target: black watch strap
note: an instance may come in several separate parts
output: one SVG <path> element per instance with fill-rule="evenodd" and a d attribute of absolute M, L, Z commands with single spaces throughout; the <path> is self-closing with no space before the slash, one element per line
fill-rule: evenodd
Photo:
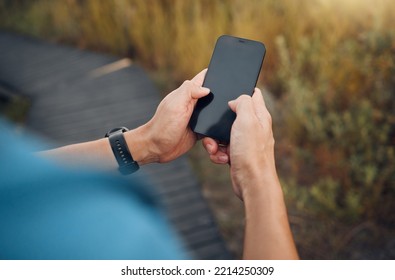
<path fill-rule="evenodd" d="M 127 175 L 135 172 L 139 169 L 139 165 L 133 158 L 130 152 L 123 134 L 125 132 L 129 130 L 124 127 L 118 127 L 120 128 L 115 128 L 109 131 L 105 136 L 109 138 L 110 145 L 117 161 L 119 166 L 119 170 L 123 175 Z"/>

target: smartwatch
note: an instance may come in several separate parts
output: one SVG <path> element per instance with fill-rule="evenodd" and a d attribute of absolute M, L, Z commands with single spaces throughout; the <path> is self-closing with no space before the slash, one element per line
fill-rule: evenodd
<path fill-rule="evenodd" d="M 133 158 L 130 152 L 123 134 L 125 132 L 129 130 L 125 127 L 120 127 L 112 129 L 106 133 L 105 137 L 109 138 L 110 145 L 117 161 L 119 166 L 118 169 L 123 175 L 127 175 L 135 172 L 139 169 L 139 165 Z"/>

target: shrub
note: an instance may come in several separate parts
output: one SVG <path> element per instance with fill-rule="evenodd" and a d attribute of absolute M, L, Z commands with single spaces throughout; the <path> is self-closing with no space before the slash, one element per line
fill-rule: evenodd
<path fill-rule="evenodd" d="M 290 181 L 285 180 L 289 193 L 297 203 L 299 208 L 327 219 L 336 219 L 353 224 L 369 220 L 394 230 L 395 224 L 392 202 L 395 198 L 395 95 L 395 61 L 394 50 L 395 34 L 391 31 L 384 33 L 365 31 L 356 38 L 351 36 L 339 41 L 334 47 L 331 54 L 327 54 L 325 44 L 318 36 L 303 37 L 292 59 L 284 37 L 277 37 L 277 43 L 281 60 L 279 76 L 286 89 L 281 105 L 284 110 L 282 134 L 293 147 L 291 153 L 292 168 L 288 169 Z"/>

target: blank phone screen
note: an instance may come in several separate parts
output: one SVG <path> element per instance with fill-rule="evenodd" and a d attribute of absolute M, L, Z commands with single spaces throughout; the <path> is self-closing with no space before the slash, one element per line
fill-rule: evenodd
<path fill-rule="evenodd" d="M 225 144 L 229 143 L 231 127 L 236 117 L 235 113 L 231 111 L 228 105 L 228 101 L 235 99 L 243 94 L 252 95 L 255 88 L 265 54 L 265 48 L 262 43 L 255 41 L 225 35 L 218 38 L 203 85 L 211 90 L 209 95 L 198 100 L 190 122 L 191 129 L 198 134 L 211 137 Z"/>

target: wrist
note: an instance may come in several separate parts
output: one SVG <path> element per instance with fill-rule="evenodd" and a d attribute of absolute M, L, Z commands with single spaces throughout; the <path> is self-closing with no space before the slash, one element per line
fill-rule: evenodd
<path fill-rule="evenodd" d="M 126 132 L 125 131 L 124 136 L 130 151 L 135 161 L 137 161 L 139 165 L 142 165 L 150 163 L 158 162 L 158 157 L 154 151 L 152 151 L 152 144 L 147 130 L 145 126 L 141 126 L 137 128 Z"/>
<path fill-rule="evenodd" d="M 265 158 L 259 162 L 255 162 L 251 161 L 242 166 L 238 167 L 232 173 L 232 182 L 240 191 L 244 201 L 254 200 L 262 195 L 266 197 L 282 197 L 282 191 L 280 183 L 277 174 L 274 161 L 267 158 Z M 232 165 L 232 169 L 234 168 Z"/>
<path fill-rule="evenodd" d="M 249 181 L 242 189 L 243 200 L 247 205 L 250 202 L 258 201 L 260 204 L 264 201 L 278 201 L 283 199 L 283 192 L 277 175 L 265 173 L 260 176 L 257 176 Z"/>

